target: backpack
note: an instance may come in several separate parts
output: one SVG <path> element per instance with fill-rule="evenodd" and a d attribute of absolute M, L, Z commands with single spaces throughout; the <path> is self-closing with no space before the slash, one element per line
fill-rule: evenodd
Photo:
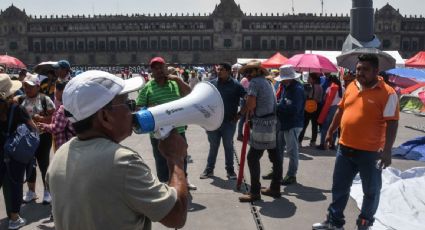
<path fill-rule="evenodd" d="M 8 128 L 6 136 L 6 140 L 4 146 L 3 145 L 5 156 L 10 158 L 21 163 L 26 164 L 30 163 L 33 158 L 38 147 L 40 142 L 39 134 L 35 131 L 31 130 L 31 129 L 27 124 L 23 123 L 18 125 L 15 131 L 11 133 L 12 122 L 14 117 L 14 112 L 16 108 L 16 105 L 12 105 L 9 119 Z"/>
<path fill-rule="evenodd" d="M 305 105 L 304 110 L 308 113 L 312 113 L 316 112 L 318 108 L 318 104 L 317 101 L 312 98 L 314 95 L 314 84 L 311 88 L 312 92 L 312 97 L 309 97 L 309 92 L 308 94 L 308 98 L 305 102 Z"/>

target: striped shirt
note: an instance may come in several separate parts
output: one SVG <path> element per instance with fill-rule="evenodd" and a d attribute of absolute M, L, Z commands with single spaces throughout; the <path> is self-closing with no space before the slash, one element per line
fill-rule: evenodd
<path fill-rule="evenodd" d="M 144 87 L 140 92 L 136 100 L 136 105 L 140 107 L 151 107 L 169 102 L 176 100 L 181 98 L 180 91 L 177 83 L 171 80 L 167 80 L 164 86 L 160 86 L 155 80 L 150 80 Z M 180 134 L 185 132 L 185 127 L 178 127 L 177 130 Z"/>

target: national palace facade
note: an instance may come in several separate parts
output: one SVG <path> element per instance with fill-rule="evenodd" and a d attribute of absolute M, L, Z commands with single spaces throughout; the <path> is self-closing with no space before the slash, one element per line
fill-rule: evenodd
<path fill-rule="evenodd" d="M 212 13 L 203 15 L 197 14 L 144 14 L 122 15 L 72 15 L 31 16 L 13 5 L 0 12 L 0 54 L 6 53 L 19 58 L 30 65 L 49 60 L 68 59 L 72 64 L 83 65 L 135 65 L 148 62 L 151 57 L 161 55 L 170 63 L 208 64 L 226 61 L 234 63 L 237 58 L 267 58 L 277 51 L 289 56 L 309 50 L 340 50 L 350 30 L 350 15 L 332 14 L 321 15 L 311 14 L 296 14 L 269 13 L 248 14 L 243 12 L 234 0 L 221 0 Z M 382 50 L 398 50 L 405 59 L 425 48 L 425 19 L 420 16 L 402 16 L 399 11 L 388 4 L 375 12 L 375 31 L 382 43 Z"/>

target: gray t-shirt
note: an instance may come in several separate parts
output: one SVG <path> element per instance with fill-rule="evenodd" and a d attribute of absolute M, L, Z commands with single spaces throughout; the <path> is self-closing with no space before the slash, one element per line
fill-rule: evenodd
<path fill-rule="evenodd" d="M 177 194 L 175 189 L 159 182 L 152 174 L 149 168 L 141 157 L 134 151 L 104 138 L 100 138 L 82 141 L 77 138 L 73 138 L 58 149 L 50 165 L 46 178 L 49 184 L 52 200 L 52 210 L 56 229 L 61 230 L 82 229 L 86 230 L 105 229 L 117 229 L 124 230 L 145 229 L 144 226 L 150 226 L 150 220 L 159 221 L 165 217 L 174 206 L 177 198 Z"/>
<path fill-rule="evenodd" d="M 276 103 L 276 97 L 274 89 L 271 84 L 266 78 L 262 77 L 257 77 L 252 79 L 251 78 L 250 82 L 247 95 L 256 97 L 256 102 L 255 115 L 260 117 L 269 114 L 273 113 L 275 111 Z"/>

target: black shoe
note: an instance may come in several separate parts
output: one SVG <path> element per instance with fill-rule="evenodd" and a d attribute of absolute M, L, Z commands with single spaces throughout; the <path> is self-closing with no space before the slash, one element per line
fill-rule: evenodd
<path fill-rule="evenodd" d="M 315 230 L 344 230 L 344 228 L 342 227 L 337 227 L 331 223 L 327 220 L 321 223 L 317 223 L 313 224 L 312 229 Z"/>
<path fill-rule="evenodd" d="M 233 180 L 237 179 L 237 177 L 236 173 L 232 170 L 233 171 L 228 171 L 227 173 L 227 177 L 229 180 Z"/>
<path fill-rule="evenodd" d="M 271 180 L 273 177 L 273 171 L 270 171 L 269 173 L 262 176 L 262 179 L 267 180 Z"/>
<path fill-rule="evenodd" d="M 285 177 L 282 181 L 282 185 L 289 185 L 297 183 L 296 178 L 295 176 L 285 176 Z"/>
<path fill-rule="evenodd" d="M 214 174 L 212 170 L 205 169 L 203 173 L 200 175 L 200 179 L 205 179 L 210 178 L 214 176 Z"/>
<path fill-rule="evenodd" d="M 372 225 L 372 223 L 368 220 L 362 218 L 358 218 L 356 222 L 357 226 L 357 230 L 369 230 Z"/>

